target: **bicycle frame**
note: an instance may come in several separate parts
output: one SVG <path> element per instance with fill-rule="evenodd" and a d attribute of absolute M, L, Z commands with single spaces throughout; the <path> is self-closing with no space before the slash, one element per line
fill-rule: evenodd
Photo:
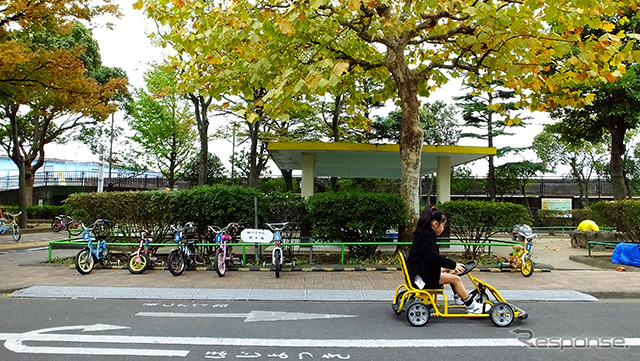
<path fill-rule="evenodd" d="M 141 254 L 145 253 L 149 256 L 151 252 L 149 248 L 149 244 L 152 239 L 151 238 L 151 232 L 141 227 L 138 228 L 141 228 L 142 233 L 140 243 L 138 249 L 134 252 L 129 255 L 131 256 L 135 256 L 136 258 L 136 262 L 139 262 Z"/>
<path fill-rule="evenodd" d="M 87 245 L 85 247 L 89 249 L 93 258 L 97 260 L 101 260 L 102 259 L 100 255 L 103 250 L 107 250 L 107 258 L 108 256 L 108 250 L 106 244 L 106 240 L 102 240 L 98 241 L 98 245 L 94 250 L 93 243 L 93 237 L 91 237 L 90 232 L 92 231 L 85 231 L 83 237 L 83 239 L 87 241 Z"/>
<path fill-rule="evenodd" d="M 271 230 L 275 232 L 273 236 L 274 244 L 274 248 L 272 251 L 272 264 L 274 265 L 276 278 L 279 278 L 280 274 L 281 267 L 284 262 L 284 252 L 281 246 L 282 236 L 280 232 L 288 226 L 289 222 L 284 222 L 280 223 L 267 223 L 267 225 Z"/>
<path fill-rule="evenodd" d="M 6 218 L 0 218 L 0 233 L 2 234 L 6 232 L 11 229 L 13 229 L 15 225 L 17 225 L 17 218 L 22 212 L 17 213 L 19 214 L 13 214 L 6 212 L 4 212 L 10 216 Z"/>
<path fill-rule="evenodd" d="M 216 271 L 219 277 L 223 277 L 226 273 L 229 262 L 233 260 L 232 248 L 226 243 L 232 239 L 232 237 L 228 231 L 231 227 L 238 227 L 238 224 L 232 222 L 225 227 L 220 229 L 212 226 L 208 226 L 208 230 L 215 235 L 215 242 L 220 244 L 214 254 L 213 267 Z"/>

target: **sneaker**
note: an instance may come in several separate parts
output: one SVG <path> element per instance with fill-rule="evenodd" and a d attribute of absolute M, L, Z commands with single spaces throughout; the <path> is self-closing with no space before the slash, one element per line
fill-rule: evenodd
<path fill-rule="evenodd" d="M 474 301 L 469 305 L 466 306 L 467 312 L 469 314 L 482 314 L 483 310 L 482 304 L 477 302 L 476 300 L 472 300 Z"/>

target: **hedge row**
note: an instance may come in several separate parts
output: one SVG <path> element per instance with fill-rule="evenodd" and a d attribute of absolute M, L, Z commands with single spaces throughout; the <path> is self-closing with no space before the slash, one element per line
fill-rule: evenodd
<path fill-rule="evenodd" d="M 27 208 L 28 219 L 52 219 L 58 215 L 65 214 L 67 210 L 65 206 L 56 206 L 47 205 L 43 206 L 31 206 Z M 19 206 L 4 206 L 0 205 L 0 209 L 4 212 L 8 212 L 16 215 L 19 211 Z"/>
<path fill-rule="evenodd" d="M 213 185 L 196 187 L 192 189 L 169 192 L 156 191 L 128 192 L 82 193 L 71 195 L 65 202 L 71 215 L 77 219 L 88 224 L 99 218 L 109 219 L 111 226 L 134 233 L 137 225 L 152 229 L 164 229 L 169 225 L 191 221 L 196 222 L 200 228 L 198 233 L 203 235 L 206 225 L 223 226 L 231 222 L 240 223 L 242 227 L 254 228 L 255 220 L 255 199 L 257 203 L 258 226 L 262 228 L 266 222 L 295 222 L 303 231 L 313 229 L 313 236 L 320 240 L 335 241 L 364 241 L 383 236 L 387 229 L 395 229 L 404 222 L 404 203 L 398 195 L 350 192 L 340 193 L 318 193 L 306 201 L 296 194 L 275 192 L 266 194 L 255 189 L 236 186 Z M 160 241 L 167 236 L 165 232 L 154 235 Z"/>

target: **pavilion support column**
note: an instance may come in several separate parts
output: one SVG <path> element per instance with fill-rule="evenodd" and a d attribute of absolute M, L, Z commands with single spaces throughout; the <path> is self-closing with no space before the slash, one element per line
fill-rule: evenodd
<path fill-rule="evenodd" d="M 314 194 L 314 180 L 315 174 L 314 170 L 315 162 L 315 155 L 312 153 L 302 153 L 302 176 L 301 193 L 304 198 L 308 198 Z"/>
<path fill-rule="evenodd" d="M 451 158 L 448 156 L 444 156 L 440 155 L 442 156 L 438 156 L 438 164 L 436 178 L 436 199 L 437 203 L 442 203 L 450 201 L 451 183 Z"/>

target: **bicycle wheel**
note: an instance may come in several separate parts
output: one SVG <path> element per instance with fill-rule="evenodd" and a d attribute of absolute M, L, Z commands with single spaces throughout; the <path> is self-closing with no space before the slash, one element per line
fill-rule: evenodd
<path fill-rule="evenodd" d="M 167 259 L 168 268 L 171 274 L 175 276 L 178 276 L 182 274 L 186 268 L 186 258 L 182 251 L 177 249 L 173 249 L 170 253 Z"/>
<path fill-rule="evenodd" d="M 274 252 L 273 259 L 275 268 L 275 272 L 276 278 L 280 278 L 280 273 L 282 262 L 282 260 L 281 249 L 275 249 Z"/>
<path fill-rule="evenodd" d="M 78 221 L 73 220 L 69 224 L 68 223 L 66 228 L 70 235 L 76 236 L 82 233 L 82 229 Z"/>
<path fill-rule="evenodd" d="M 85 275 L 91 272 L 94 268 L 95 262 L 90 250 L 87 247 L 79 251 L 76 257 L 75 262 L 76 269 L 80 274 Z"/>
<path fill-rule="evenodd" d="M 51 227 L 52 231 L 57 233 L 57 232 L 61 231 L 64 227 L 62 223 L 59 219 L 53 219 L 51 225 Z"/>
<path fill-rule="evenodd" d="M 138 256 L 134 255 L 129 259 L 128 266 L 130 273 L 135 274 L 140 274 L 146 271 L 150 264 L 150 257 L 146 254 L 143 253 Z"/>
<path fill-rule="evenodd" d="M 14 241 L 18 242 L 20 240 L 21 236 L 21 230 L 17 223 L 14 222 L 14 223 L 12 227 L 12 236 L 14 240 Z"/>
<path fill-rule="evenodd" d="M 533 262 L 529 257 L 525 257 L 521 266 L 521 272 L 525 277 L 529 277 L 533 274 L 534 268 Z"/>
<path fill-rule="evenodd" d="M 226 273 L 227 268 L 226 265 L 226 258 L 223 251 L 222 247 L 219 247 L 216 251 L 214 261 L 214 265 L 216 272 L 217 273 L 219 277 L 223 277 Z"/>

